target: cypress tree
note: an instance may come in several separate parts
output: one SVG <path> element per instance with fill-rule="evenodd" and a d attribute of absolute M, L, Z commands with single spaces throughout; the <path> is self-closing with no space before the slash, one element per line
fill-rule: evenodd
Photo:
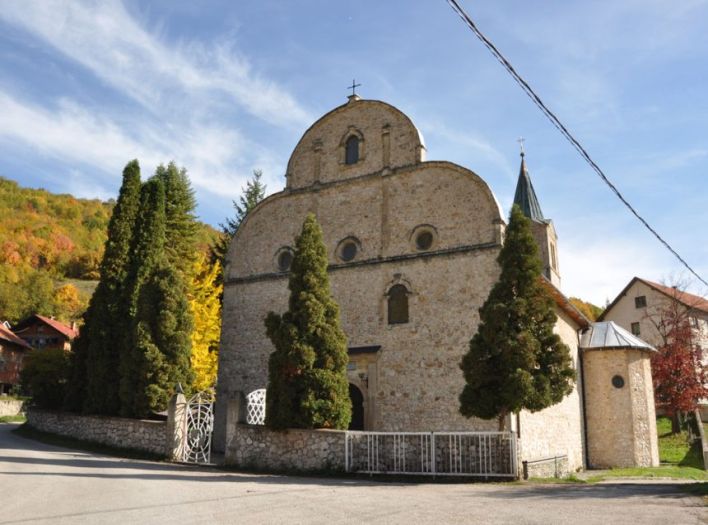
<path fill-rule="evenodd" d="M 163 410 L 178 383 L 188 387 L 193 381 L 190 360 L 191 346 L 192 318 L 187 298 L 184 263 L 193 257 L 194 245 L 178 244 L 176 228 L 185 227 L 187 232 L 182 240 L 190 239 L 194 217 L 188 209 L 190 190 L 183 171 L 168 170 L 166 177 L 159 172 L 145 183 L 141 191 L 141 204 L 132 245 L 132 253 L 126 297 L 128 327 L 124 341 L 120 367 L 120 389 L 121 413 L 126 416 L 145 417 L 152 411 Z M 177 202 L 170 203 L 165 189 L 165 180 L 172 181 L 172 195 Z M 168 251 L 167 240 L 174 243 Z M 171 214 L 168 222 L 168 208 Z M 176 172 L 178 177 L 171 178 Z"/>
<path fill-rule="evenodd" d="M 339 325 L 339 307 L 331 296 L 327 271 L 328 260 L 321 229 L 313 214 L 308 214 L 295 244 L 295 252 L 290 271 L 289 286 L 290 293 L 289 308 L 282 316 L 270 312 L 265 321 L 267 333 L 275 348 L 269 359 L 269 375 L 266 414 L 266 424 L 274 429 L 295 428 L 326 428 L 347 429 L 351 418 L 351 402 L 349 397 L 346 367 L 348 360 L 346 338 Z"/>
<path fill-rule="evenodd" d="M 102 414 L 117 414 L 119 409 L 119 378 L 120 346 L 116 344 L 125 335 L 124 314 L 122 308 L 133 230 L 140 202 L 140 168 L 137 159 L 126 164 L 123 173 L 123 179 L 118 198 L 108 225 L 108 235 L 100 268 L 100 281 L 84 315 L 84 323 L 80 335 L 74 343 L 71 359 L 71 377 L 64 405 L 70 409 Z"/>
<path fill-rule="evenodd" d="M 140 289 L 134 326 L 133 365 L 136 373 L 133 379 L 134 391 L 132 415 L 145 418 L 151 410 L 163 410 L 178 383 L 187 387 L 192 384 L 193 376 L 190 364 L 192 320 L 183 279 L 176 269 L 163 260 Z"/>
<path fill-rule="evenodd" d="M 524 409 L 536 412 L 559 402 L 572 391 L 575 374 L 571 364 L 569 349 L 553 331 L 556 320 L 553 300 L 541 281 L 541 265 L 536 244 L 530 230 L 530 223 L 518 206 L 514 204 L 503 247 L 498 258 L 502 273 L 480 310 L 480 324 L 460 365 L 466 384 L 459 398 L 461 414 L 467 417 L 498 418 L 499 429 L 503 431 L 506 416 Z"/>
<path fill-rule="evenodd" d="M 159 178 L 153 177 L 143 184 L 140 193 L 140 207 L 135 226 L 135 232 L 131 245 L 131 256 L 125 292 L 123 297 L 125 312 L 126 331 L 121 340 L 122 344 L 120 360 L 120 411 L 122 415 L 132 416 L 134 411 L 137 381 L 143 372 L 143 368 L 135 347 L 139 322 L 138 316 L 138 302 L 142 286 L 161 265 L 164 258 L 165 232 L 165 197 L 164 184 Z"/>

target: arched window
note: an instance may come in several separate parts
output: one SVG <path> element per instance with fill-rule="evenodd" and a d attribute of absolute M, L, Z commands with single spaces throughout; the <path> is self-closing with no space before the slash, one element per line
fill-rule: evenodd
<path fill-rule="evenodd" d="M 359 139 L 356 135 L 351 135 L 347 140 L 345 146 L 345 163 L 349 165 L 357 163 L 359 159 Z"/>
<path fill-rule="evenodd" d="M 396 284 L 388 291 L 388 324 L 401 324 L 408 323 L 409 319 L 408 298 L 408 291 L 404 285 Z"/>

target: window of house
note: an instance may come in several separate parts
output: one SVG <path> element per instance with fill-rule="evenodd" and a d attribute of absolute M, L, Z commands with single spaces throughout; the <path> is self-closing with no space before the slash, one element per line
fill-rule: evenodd
<path fill-rule="evenodd" d="M 646 296 L 639 296 L 635 297 L 635 308 L 645 308 L 647 305 Z"/>
<path fill-rule="evenodd" d="M 555 244 L 551 243 L 550 245 L 551 259 L 552 268 L 557 271 L 558 271 L 558 267 L 557 260 Z"/>
<path fill-rule="evenodd" d="M 350 136 L 347 140 L 345 146 L 345 163 L 349 165 L 357 163 L 359 159 L 359 138 L 356 136 Z"/>
<path fill-rule="evenodd" d="M 698 328 L 698 319 L 695 317 L 689 317 L 689 322 L 691 327 L 694 328 Z"/>
<path fill-rule="evenodd" d="M 638 336 L 640 335 L 640 323 L 638 322 L 635 322 L 631 323 L 631 331 L 633 335 Z"/>
<path fill-rule="evenodd" d="M 405 286 L 399 284 L 392 286 L 388 293 L 388 324 L 401 324 L 408 323 L 409 319 L 408 296 L 408 291 Z"/>

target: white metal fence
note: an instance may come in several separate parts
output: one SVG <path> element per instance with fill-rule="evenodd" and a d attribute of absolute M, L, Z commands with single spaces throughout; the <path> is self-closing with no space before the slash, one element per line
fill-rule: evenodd
<path fill-rule="evenodd" d="M 345 467 L 347 472 L 453 476 L 516 477 L 518 472 L 516 436 L 513 432 L 382 432 L 347 431 L 345 441 Z"/>

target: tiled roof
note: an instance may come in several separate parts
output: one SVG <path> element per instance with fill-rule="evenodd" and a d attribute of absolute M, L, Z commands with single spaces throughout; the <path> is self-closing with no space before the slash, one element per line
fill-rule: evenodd
<path fill-rule="evenodd" d="M 633 349 L 651 351 L 656 351 L 656 349 L 641 339 L 635 336 L 618 325 L 610 321 L 592 323 L 589 328 L 581 335 L 580 348 L 585 350 L 592 349 Z"/>
<path fill-rule="evenodd" d="M 16 335 L 10 330 L 2 323 L 0 323 L 0 339 L 17 345 L 23 348 L 27 349 L 31 349 L 31 346 L 22 339 Z"/>
<path fill-rule="evenodd" d="M 616 297 L 605 309 L 598 318 L 601 322 L 634 284 L 636 282 L 641 282 L 647 286 L 663 294 L 672 299 L 675 299 L 687 307 L 697 309 L 708 313 L 708 300 L 696 295 L 638 277 L 634 277 Z"/>
<path fill-rule="evenodd" d="M 72 340 L 78 336 L 78 330 L 73 329 L 69 326 L 59 321 L 38 314 L 34 314 L 16 324 L 13 330 L 16 334 L 34 322 L 33 320 L 36 319 L 49 326 L 63 335 L 68 339 Z"/>
<path fill-rule="evenodd" d="M 674 298 L 687 307 L 704 311 L 708 313 L 708 301 L 702 297 L 671 287 L 666 286 L 640 278 L 636 278 L 640 281 L 652 288 L 672 298 Z"/>
<path fill-rule="evenodd" d="M 35 314 L 35 318 L 36 317 L 45 323 L 61 333 L 71 340 L 78 336 L 78 331 L 65 324 L 53 319 L 37 314 Z"/>

